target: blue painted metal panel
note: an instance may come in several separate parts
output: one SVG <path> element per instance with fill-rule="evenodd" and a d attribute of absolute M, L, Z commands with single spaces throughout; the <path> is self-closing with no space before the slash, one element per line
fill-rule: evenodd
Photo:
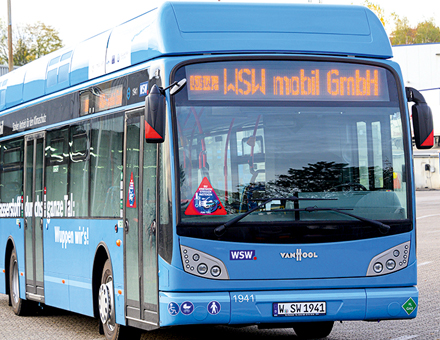
<path fill-rule="evenodd" d="M 277 324 L 305 321 L 364 320 L 397 319 L 414 318 L 417 312 L 418 296 L 418 291 L 416 287 L 404 287 L 400 288 L 353 289 L 301 290 L 257 291 L 248 291 L 193 293 L 178 293 L 160 292 L 160 326 L 166 326 L 192 324 Z M 326 302 L 326 315 L 318 315 L 294 317 L 284 317 L 274 316 L 274 303 L 319 302 Z M 410 298 L 414 301 L 415 310 L 407 312 L 403 307 Z"/>
<path fill-rule="evenodd" d="M 416 284 L 416 262 L 404 269 L 391 274 L 374 277 L 368 277 L 364 276 L 360 277 L 333 278 L 319 279 L 278 279 L 248 280 L 244 279 L 238 280 L 212 280 L 199 277 L 185 273 L 182 269 L 171 266 L 161 260 L 159 268 L 162 274 L 159 277 L 159 290 L 164 291 L 193 291 L 195 286 L 200 291 L 220 291 L 241 290 L 245 289 L 250 290 L 259 289 L 264 290 L 287 289 L 324 289 L 337 287 L 342 288 L 388 287 L 404 286 L 407 285 L 411 286 Z"/>
<path fill-rule="evenodd" d="M 0 77 L 0 111 L 4 110 L 6 107 L 6 92 L 8 80 L 8 76 L 4 75 L 6 76 Z"/>
<path fill-rule="evenodd" d="M 75 85 L 100 76 L 105 74 L 105 61 L 108 42 L 111 31 L 106 31 L 83 42 L 76 46 L 73 53 L 70 72 L 71 74 L 71 85 Z"/>
<path fill-rule="evenodd" d="M 40 97 L 44 96 L 46 92 L 46 87 L 45 83 L 47 67 L 48 57 L 42 57 L 33 63 L 26 73 L 24 81 L 23 92 L 23 100 L 24 102 Z"/>
<path fill-rule="evenodd" d="M 6 258 L 6 247 L 9 239 L 13 241 L 17 255 L 19 275 L 19 281 L 20 297 L 25 299 L 25 269 L 24 246 L 24 238 L 23 219 L 19 218 L 0 218 L 0 289 L 0 293 L 6 293 L 6 281 L 9 279 L 3 271 L 6 269 L 7 261 L 9 265 L 9 258 Z"/>
<path fill-rule="evenodd" d="M 124 296 L 123 244 L 118 247 L 116 242 L 119 238 L 122 244 L 123 234 L 115 233 L 115 226 L 119 222 L 115 220 L 60 219 L 59 219 L 44 220 L 44 259 L 45 281 L 45 300 L 46 304 L 69 310 L 83 314 L 93 316 L 92 283 L 93 262 L 96 250 L 100 244 L 105 245 L 109 252 L 112 264 L 115 294 Z M 116 304 L 116 317 L 118 323 L 125 324 L 123 306 Z M 122 298 L 118 296 L 114 301 Z M 121 294 L 116 293 L 121 290 Z"/>
<path fill-rule="evenodd" d="M 253 244 L 213 241 L 187 238 L 181 237 L 180 244 L 202 251 L 219 259 L 225 264 L 231 280 L 267 280 L 267 278 L 283 280 L 284 279 L 304 279 L 335 278 L 366 277 L 368 266 L 372 258 L 390 248 L 411 240 L 411 233 L 407 233 L 386 237 L 360 240 L 356 241 L 313 244 Z M 239 251 L 253 252 L 251 259 L 237 260 L 232 258 L 231 252 L 235 253 Z M 416 263 L 415 242 L 412 242 L 408 261 L 410 265 Z M 282 257 L 279 253 L 302 253 L 300 259 Z M 415 285 L 415 277 L 411 276 L 399 284 L 406 285 Z"/>
<path fill-rule="evenodd" d="M 178 26 L 178 31 L 173 32 L 172 18 L 170 13 L 163 14 L 163 26 L 172 29 L 163 30 L 166 38 L 168 53 L 177 53 L 184 48 L 192 52 L 203 50 L 208 51 L 275 51 L 343 55 L 372 56 L 380 58 L 388 58 L 392 56 L 391 46 L 382 25 L 375 15 L 365 7 L 349 6 L 338 6 L 287 4 L 228 4 L 228 6 L 220 6 L 216 3 L 203 4 L 203 6 L 175 2 L 170 4 Z"/>
<path fill-rule="evenodd" d="M 367 299 L 367 303 L 366 320 L 372 320 L 395 318 L 398 319 L 415 318 L 417 314 L 418 299 L 419 293 L 417 287 L 405 287 L 403 288 L 387 288 L 389 289 L 374 288 L 366 289 Z M 406 311 L 403 307 L 404 305 L 410 298 L 414 301 L 414 309 Z"/>
<path fill-rule="evenodd" d="M 299 321 L 297 317 L 273 317 L 273 303 L 308 302 L 326 302 L 326 315 L 312 316 L 301 316 L 300 321 L 321 321 L 344 320 L 362 320 L 365 318 L 366 304 L 366 295 L 364 289 L 335 289 L 331 290 L 306 290 L 286 291 L 248 292 L 244 291 L 235 292 L 231 292 L 231 324 L 254 323 L 278 323 Z M 240 294 L 243 297 L 247 297 L 245 301 L 239 299 Z"/>
<path fill-rule="evenodd" d="M 33 65 L 29 64 L 22 67 L 8 74 L 3 77 L 8 77 L 8 80 L 5 95 L 5 107 L 11 107 L 19 104 L 23 102 L 23 86 L 25 75 L 27 70 Z M 3 76 L 1 79 L 2 80 Z"/>
<path fill-rule="evenodd" d="M 228 293 L 211 292 L 209 293 L 171 293 L 161 292 L 159 296 L 160 327 L 166 326 L 192 324 L 228 324 L 230 321 L 230 298 Z"/>

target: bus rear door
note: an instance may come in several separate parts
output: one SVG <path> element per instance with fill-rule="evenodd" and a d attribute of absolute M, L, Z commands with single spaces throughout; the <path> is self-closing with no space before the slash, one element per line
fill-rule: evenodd
<path fill-rule="evenodd" d="M 44 166 L 45 136 L 45 132 L 36 134 L 25 136 L 25 153 L 24 184 L 24 209 L 25 231 L 25 256 L 26 262 L 25 266 L 26 278 L 26 297 L 29 299 L 44 302 L 44 286 L 43 263 L 43 230 L 44 186 Z"/>

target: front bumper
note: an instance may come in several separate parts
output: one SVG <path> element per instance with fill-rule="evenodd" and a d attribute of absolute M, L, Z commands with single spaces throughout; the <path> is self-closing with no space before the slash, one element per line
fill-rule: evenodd
<path fill-rule="evenodd" d="M 400 287 L 394 288 L 342 289 L 307 290 L 260 291 L 187 293 L 160 292 L 160 326 L 200 324 L 248 325 L 259 324 L 279 324 L 282 328 L 284 323 L 319 321 L 366 320 L 401 319 L 407 319 L 416 317 L 418 300 L 418 287 Z M 279 317 L 273 316 L 273 304 L 283 302 L 312 302 L 315 301 L 325 301 L 327 305 L 326 315 L 310 316 L 289 316 Z"/>

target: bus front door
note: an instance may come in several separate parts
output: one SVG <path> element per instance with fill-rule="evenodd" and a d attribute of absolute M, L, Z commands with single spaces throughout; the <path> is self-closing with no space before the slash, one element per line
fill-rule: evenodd
<path fill-rule="evenodd" d="M 158 282 L 156 236 L 156 201 L 157 164 L 158 144 L 146 144 L 145 139 L 143 110 L 136 110 L 126 113 L 125 126 L 124 191 L 125 249 L 126 316 L 129 325 L 149 330 L 158 327 Z"/>
<path fill-rule="evenodd" d="M 44 286 L 43 263 L 43 225 L 44 193 L 44 166 L 45 136 L 45 132 L 31 135 L 25 137 L 24 194 L 23 192 L 24 206 L 25 240 L 25 250 L 26 298 L 44 303 Z"/>

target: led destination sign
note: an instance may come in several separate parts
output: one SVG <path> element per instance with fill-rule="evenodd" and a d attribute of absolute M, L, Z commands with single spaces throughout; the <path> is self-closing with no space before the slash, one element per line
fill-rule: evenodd
<path fill-rule="evenodd" d="M 186 75 L 188 82 L 188 100 L 262 100 L 277 101 L 281 100 L 304 101 L 388 101 L 389 97 L 386 73 L 384 69 L 372 66 L 353 64 L 321 62 L 280 61 L 254 62 L 225 62 L 190 65 L 186 67 Z"/>

